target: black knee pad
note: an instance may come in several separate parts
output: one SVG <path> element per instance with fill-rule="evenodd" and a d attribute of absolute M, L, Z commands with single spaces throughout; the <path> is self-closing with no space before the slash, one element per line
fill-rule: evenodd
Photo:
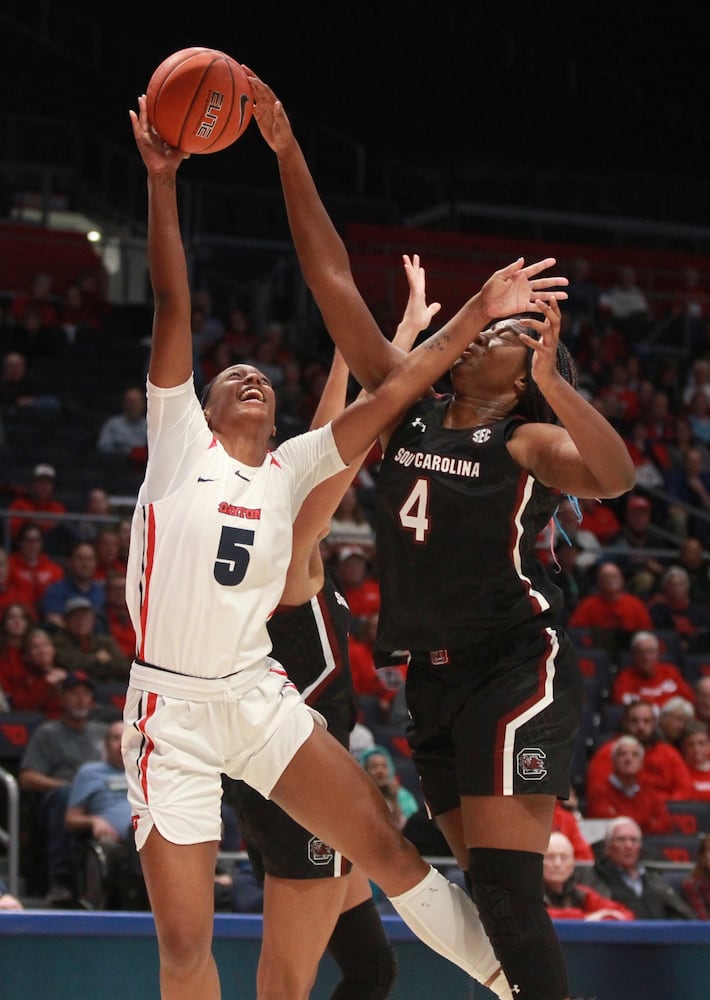
<path fill-rule="evenodd" d="M 370 899 L 341 914 L 328 944 L 328 949 L 339 966 L 343 977 L 329 1000 L 385 1000 L 389 995 L 397 973 L 397 966 L 395 952 L 385 933 L 374 900 Z"/>
<path fill-rule="evenodd" d="M 530 852 L 487 848 L 474 848 L 469 851 L 469 869 L 473 898 L 478 908 L 482 923 L 514 994 L 516 985 L 525 1000 L 562 1000 L 569 995 L 566 969 L 561 947 L 543 900 L 542 855 Z"/>

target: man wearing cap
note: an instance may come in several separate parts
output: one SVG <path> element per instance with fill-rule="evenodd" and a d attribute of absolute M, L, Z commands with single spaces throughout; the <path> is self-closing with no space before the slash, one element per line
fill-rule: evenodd
<path fill-rule="evenodd" d="M 28 485 L 27 490 L 15 498 L 9 506 L 10 511 L 21 512 L 29 515 L 29 519 L 37 522 L 45 535 L 58 525 L 59 521 L 52 518 L 36 517 L 37 514 L 66 514 L 67 510 L 64 504 L 54 498 L 54 492 L 56 480 L 56 471 L 54 467 L 45 463 L 40 463 L 34 467 L 32 479 Z M 27 518 L 13 517 L 10 523 L 11 536 L 15 537 Z"/>
<path fill-rule="evenodd" d="M 93 545 L 88 542 L 77 542 L 71 549 L 67 558 L 63 579 L 48 586 L 44 593 L 40 602 L 40 611 L 43 621 L 47 624 L 60 627 L 64 625 L 64 613 L 67 602 L 73 598 L 79 597 L 89 601 L 98 616 L 94 624 L 97 630 L 105 631 L 103 616 L 105 601 L 105 592 L 103 584 L 95 580 L 95 575 L 97 560 Z"/>
<path fill-rule="evenodd" d="M 627 550 L 615 556 L 615 560 L 624 574 L 625 580 L 634 593 L 646 594 L 651 592 L 664 569 L 663 558 L 648 551 L 656 549 L 677 549 L 677 541 L 670 532 L 665 531 L 653 524 L 653 511 L 651 502 L 647 497 L 634 492 L 627 498 L 621 530 L 609 540 L 609 545 Z"/>
<path fill-rule="evenodd" d="M 339 551 L 337 574 L 352 614 L 357 618 L 364 618 L 379 611 L 380 603 L 380 590 L 378 581 L 370 575 L 366 552 L 362 547 L 356 546 L 350 547 L 346 546 Z"/>
<path fill-rule="evenodd" d="M 88 673 L 77 671 L 68 674 L 62 685 L 62 713 L 59 718 L 42 723 L 33 732 L 20 763 L 18 779 L 23 793 L 34 793 L 32 813 L 36 848 L 46 852 L 49 890 L 47 901 L 53 904 L 67 903 L 71 899 L 69 857 L 71 841 L 65 826 L 65 815 L 70 785 L 78 768 L 85 762 L 101 760 L 104 746 L 105 724 L 90 720 L 94 702 L 94 685 Z"/>
<path fill-rule="evenodd" d="M 54 634 L 57 664 L 68 670 L 83 670 L 96 682 L 107 682 L 118 681 L 128 683 L 131 660 L 118 646 L 114 638 L 107 631 L 96 632 L 96 611 L 88 597 L 74 596 L 67 601 L 63 609 L 64 624 Z"/>

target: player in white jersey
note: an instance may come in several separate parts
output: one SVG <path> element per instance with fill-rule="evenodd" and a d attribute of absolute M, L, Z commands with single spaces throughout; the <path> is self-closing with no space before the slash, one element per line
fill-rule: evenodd
<path fill-rule="evenodd" d="M 415 847 L 401 836 L 380 793 L 350 755 L 317 722 L 280 666 L 268 657 L 265 622 L 281 593 L 291 553 L 290 525 L 311 488 L 355 460 L 453 361 L 494 316 L 542 307 L 541 298 L 564 297 L 560 278 L 538 278 L 551 259 L 524 268 L 522 258 L 495 273 L 443 329 L 402 359 L 376 391 L 350 405 L 328 425 L 269 451 L 275 416 L 274 391 L 262 372 L 246 364 L 231 366 L 214 379 L 201 416 L 193 391 L 189 284 L 177 210 L 176 171 L 185 154 L 167 146 L 149 125 L 144 95 L 131 116 L 134 136 L 148 173 L 148 248 L 155 307 L 148 384 L 149 461 L 133 525 L 130 608 L 139 643 L 126 702 L 123 750 L 138 846 L 158 936 L 162 1000 L 216 1000 L 221 993 L 212 951 L 213 881 L 220 831 L 221 773 L 245 780 L 356 865 L 390 897 L 397 911 L 421 939 L 508 1000 L 512 996 L 469 898 L 423 861 Z"/>

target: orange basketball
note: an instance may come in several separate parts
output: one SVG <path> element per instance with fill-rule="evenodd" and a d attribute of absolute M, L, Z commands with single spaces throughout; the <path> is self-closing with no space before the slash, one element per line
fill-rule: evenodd
<path fill-rule="evenodd" d="M 204 47 L 191 47 L 176 52 L 164 60 L 152 74 L 146 93 L 148 117 L 154 129 L 168 144 L 188 153 L 211 153 L 224 149 L 242 135 L 251 120 L 253 105 L 253 94 L 243 67 L 224 52 Z"/>

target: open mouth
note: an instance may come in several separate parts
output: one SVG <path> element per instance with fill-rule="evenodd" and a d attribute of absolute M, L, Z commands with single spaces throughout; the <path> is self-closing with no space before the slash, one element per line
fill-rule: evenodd
<path fill-rule="evenodd" d="M 248 386 L 239 394 L 239 400 L 245 402 L 252 402 L 265 403 L 265 398 L 263 393 L 257 386 Z"/>

